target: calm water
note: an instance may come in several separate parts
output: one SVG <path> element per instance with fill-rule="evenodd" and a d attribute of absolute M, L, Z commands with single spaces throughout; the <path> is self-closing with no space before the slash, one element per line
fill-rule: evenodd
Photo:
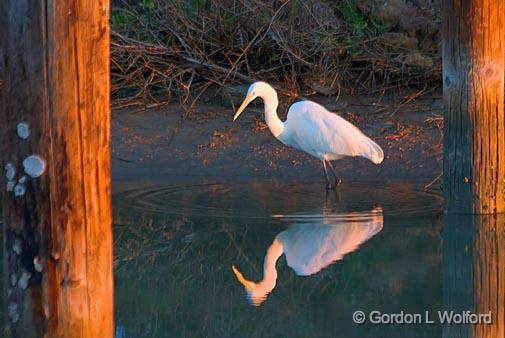
<path fill-rule="evenodd" d="M 289 183 L 273 181 L 252 183 L 235 183 L 183 184 L 149 187 L 114 194 L 115 242 L 116 333 L 116 337 L 442 337 L 442 325 L 357 325 L 352 321 L 353 311 L 392 313 L 423 313 L 427 311 L 435 313 L 443 307 L 442 228 L 441 197 L 438 192 L 424 190 L 421 185 L 405 183 L 385 183 L 346 182 L 335 192 L 326 192 L 320 182 Z M 263 282 L 252 284 L 262 280 L 264 259 L 268 266 Z M 238 277 L 243 273 L 242 286 L 231 267 L 236 265 Z"/>
<path fill-rule="evenodd" d="M 505 216 L 441 216 L 442 199 L 439 191 L 425 191 L 421 185 L 403 182 L 385 183 L 346 182 L 335 192 L 326 192 L 320 182 L 289 183 L 273 181 L 245 183 L 171 184 L 118 192 L 113 195 L 115 227 L 115 317 L 117 338 L 166 337 L 410 337 L 430 337 L 442 338 L 503 336 L 505 284 Z M 436 320 L 437 310 L 467 311 L 490 315 L 495 325 L 442 325 Z M 382 314 L 423 314 L 422 325 L 376 325 L 370 322 L 371 311 Z M 366 321 L 362 326 L 353 322 L 353 314 L 359 310 L 365 313 Z M 435 324 L 427 324 L 424 316 L 426 311 Z"/>

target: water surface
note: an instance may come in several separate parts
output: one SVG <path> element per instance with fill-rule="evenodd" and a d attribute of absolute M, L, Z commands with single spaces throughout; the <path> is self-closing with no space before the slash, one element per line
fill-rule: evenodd
<path fill-rule="evenodd" d="M 384 313 L 437 311 L 443 307 L 442 231 L 441 198 L 437 191 L 425 191 L 421 185 L 414 183 L 345 182 L 337 191 L 326 192 L 320 182 L 297 182 L 263 181 L 243 183 L 170 184 L 124 191 L 114 195 L 115 241 L 116 337 L 442 337 L 441 325 L 358 325 L 352 322 L 353 312 L 378 310 Z M 263 261 L 277 239 L 284 246 L 276 266 L 276 285 L 256 303 L 231 270 L 235 265 L 247 280 L 258 283 L 263 277 Z"/>

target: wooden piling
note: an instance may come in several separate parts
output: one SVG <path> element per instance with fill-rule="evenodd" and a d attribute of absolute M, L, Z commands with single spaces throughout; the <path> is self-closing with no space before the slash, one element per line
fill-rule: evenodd
<path fill-rule="evenodd" d="M 109 38 L 109 0 L 0 0 L 0 96 L 0 135 L 1 183 L 4 227 L 4 265 L 7 332 L 14 337 L 113 337 L 113 294 L 110 177 Z"/>
<path fill-rule="evenodd" d="M 483 214 L 505 212 L 505 127 L 504 104 L 505 36 L 505 2 L 497 0 L 442 0 L 442 18 L 443 84 L 445 109 L 444 130 L 444 181 L 443 186 L 446 204 L 446 210 L 450 212 Z"/>

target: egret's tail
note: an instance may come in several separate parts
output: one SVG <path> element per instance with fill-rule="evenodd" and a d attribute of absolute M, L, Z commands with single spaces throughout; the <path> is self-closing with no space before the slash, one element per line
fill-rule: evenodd
<path fill-rule="evenodd" d="M 383 161 L 384 157 L 384 153 L 381 147 L 372 140 L 368 138 L 369 144 L 369 149 L 367 153 L 364 156 L 374 163 L 379 164 Z"/>

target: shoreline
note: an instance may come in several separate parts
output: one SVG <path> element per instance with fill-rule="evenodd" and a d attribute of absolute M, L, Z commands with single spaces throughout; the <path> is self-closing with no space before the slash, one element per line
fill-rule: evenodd
<path fill-rule="evenodd" d="M 171 104 L 136 113 L 133 108 L 113 110 L 112 117 L 112 180 L 120 182 L 143 181 L 161 181 L 171 178 L 223 178 L 235 180 L 279 178 L 322 179 L 322 169 L 319 161 L 300 151 L 285 146 L 273 137 L 264 122 L 261 103 L 252 104 L 235 123 L 232 119 L 234 108 L 211 99 L 197 106 L 187 119 L 180 119 L 185 110 L 180 104 Z M 343 179 L 397 179 L 430 181 L 442 172 L 443 140 L 441 126 L 442 106 L 441 93 L 434 94 L 403 103 L 393 96 L 360 97 L 344 97 L 336 101 L 335 97 L 316 96 L 310 99 L 325 106 L 359 127 L 367 135 L 375 140 L 384 149 L 385 157 L 383 164 L 376 165 L 363 158 L 349 158 L 334 162 L 337 172 Z M 282 97 L 279 115 L 283 120 L 288 106 Z"/>

